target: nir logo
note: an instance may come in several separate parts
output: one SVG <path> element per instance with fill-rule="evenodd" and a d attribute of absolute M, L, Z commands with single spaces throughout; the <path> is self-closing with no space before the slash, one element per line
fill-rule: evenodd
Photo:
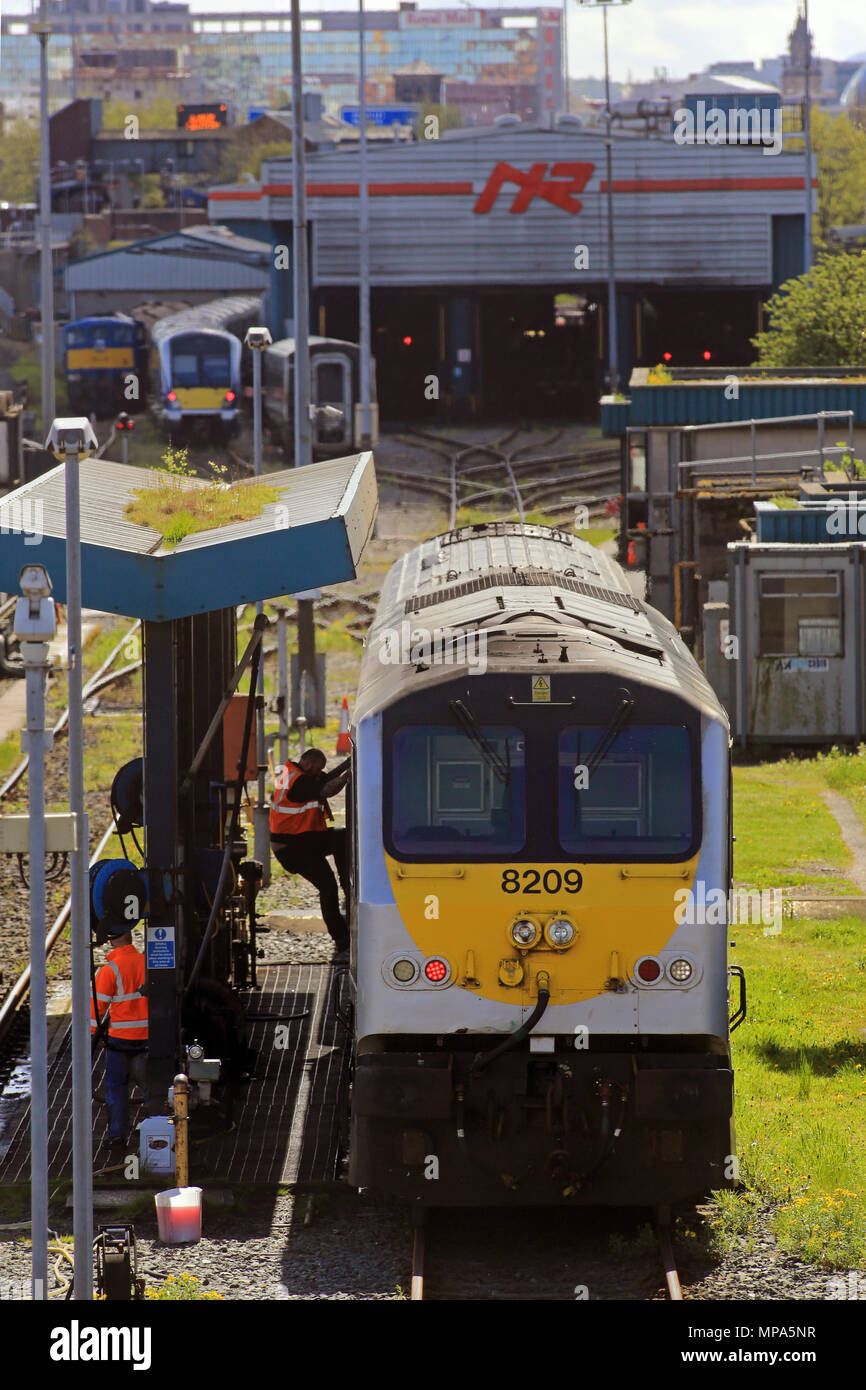
<path fill-rule="evenodd" d="M 568 213 L 577 214 L 583 205 L 574 195 L 584 190 L 595 168 L 594 164 L 578 162 L 559 162 L 552 165 L 549 178 L 544 178 L 548 166 L 546 162 L 534 163 L 526 173 L 501 160 L 494 168 L 473 209 L 474 213 L 484 214 L 491 210 L 503 186 L 509 183 L 517 185 L 519 191 L 514 196 L 509 211 L 512 215 L 525 212 L 534 198 L 539 197 Z"/>

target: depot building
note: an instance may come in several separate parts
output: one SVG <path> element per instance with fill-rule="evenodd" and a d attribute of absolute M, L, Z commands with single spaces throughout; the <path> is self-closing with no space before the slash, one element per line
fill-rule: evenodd
<path fill-rule="evenodd" d="M 593 417 L 606 382 L 607 342 L 608 204 L 603 133 L 564 117 L 552 130 L 509 124 L 369 149 L 371 316 L 381 418 L 441 418 L 442 401 L 455 417 Z M 633 366 L 652 366 L 669 353 L 672 366 L 744 364 L 755 359 L 750 340 L 762 326 L 762 304 L 782 282 L 803 270 L 805 167 L 802 152 L 768 152 L 760 145 L 689 145 L 664 137 L 613 132 L 612 154 L 613 249 L 617 291 L 617 337 L 620 383 L 627 382 Z M 309 154 L 307 178 L 313 332 L 358 340 L 359 226 L 357 149 Z M 208 215 L 246 236 L 291 248 L 291 159 L 263 164 L 261 182 L 211 189 Z M 291 278 L 284 252 L 271 271 L 271 331 L 285 337 L 293 327 Z"/>

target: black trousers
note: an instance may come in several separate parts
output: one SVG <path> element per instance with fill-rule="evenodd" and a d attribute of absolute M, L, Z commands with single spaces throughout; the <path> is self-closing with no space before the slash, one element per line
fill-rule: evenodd
<path fill-rule="evenodd" d="M 349 935 L 345 917 L 340 910 L 337 883 L 327 857 L 333 857 L 343 892 L 347 895 L 347 832 L 343 829 L 327 829 L 284 837 L 272 836 L 272 848 L 277 860 L 287 872 L 301 875 L 318 889 L 323 919 L 327 929 L 339 950 L 349 945 Z"/>

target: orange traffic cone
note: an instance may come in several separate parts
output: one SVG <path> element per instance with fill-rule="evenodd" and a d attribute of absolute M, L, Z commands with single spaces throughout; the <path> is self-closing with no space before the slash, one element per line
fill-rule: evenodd
<path fill-rule="evenodd" d="M 340 723 L 335 752 L 339 754 L 343 754 L 350 753 L 352 748 L 351 740 L 349 730 L 349 720 L 348 701 L 345 695 L 342 701 L 342 707 L 340 717 Z"/>

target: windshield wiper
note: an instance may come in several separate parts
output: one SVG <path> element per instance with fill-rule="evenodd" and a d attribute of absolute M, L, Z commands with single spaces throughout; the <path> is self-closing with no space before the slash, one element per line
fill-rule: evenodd
<path fill-rule="evenodd" d="M 474 716 L 460 700 L 452 700 L 449 705 L 460 726 L 462 731 L 477 749 L 483 760 L 503 786 L 509 786 L 511 774 L 509 745 L 506 739 L 506 756 L 504 760 L 483 735 Z"/>

